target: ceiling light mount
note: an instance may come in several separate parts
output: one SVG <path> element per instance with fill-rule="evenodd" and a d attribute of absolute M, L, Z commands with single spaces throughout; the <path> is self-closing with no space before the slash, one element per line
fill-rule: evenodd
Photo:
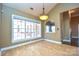
<path fill-rule="evenodd" d="M 45 14 L 44 2 L 43 3 L 43 14 L 39 16 L 40 20 L 48 20 L 48 15 Z"/>
<path fill-rule="evenodd" d="M 33 10 L 35 9 L 31 7 L 30 9 Z"/>

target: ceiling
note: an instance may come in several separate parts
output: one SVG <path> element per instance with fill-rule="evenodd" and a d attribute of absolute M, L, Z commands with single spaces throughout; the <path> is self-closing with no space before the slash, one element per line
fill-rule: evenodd
<path fill-rule="evenodd" d="M 21 11 L 29 14 L 37 17 L 38 16 L 42 14 L 43 10 L 43 3 L 6 3 L 3 5 L 7 5 L 6 6 L 14 8 Z M 48 14 L 52 8 L 53 9 L 55 7 L 57 3 L 44 3 L 45 13 L 46 14 Z M 29 8 L 33 8 L 33 10 L 31 9 Z"/>

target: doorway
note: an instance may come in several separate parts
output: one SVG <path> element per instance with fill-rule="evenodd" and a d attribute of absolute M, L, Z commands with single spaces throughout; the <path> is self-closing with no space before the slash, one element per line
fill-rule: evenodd
<path fill-rule="evenodd" d="M 78 31 L 79 24 L 78 26 L 79 22 L 79 17 L 77 15 L 76 17 L 72 17 L 70 22 L 71 30 L 71 45 L 74 46 L 78 46 L 78 33 L 79 29 Z"/>
<path fill-rule="evenodd" d="M 61 20 L 61 30 L 62 28 L 61 33 L 62 35 L 63 33 L 62 38 L 62 43 L 71 45 L 72 46 L 79 46 L 79 8 L 74 8 L 76 9 L 69 10 L 62 13 L 62 17 L 63 17 Z"/>
<path fill-rule="evenodd" d="M 78 48 L 79 46 L 79 23 L 78 25 Z"/>
<path fill-rule="evenodd" d="M 79 8 L 74 9 L 70 10 L 71 14 L 71 19 L 70 23 L 71 31 L 71 45 L 74 46 L 78 46 L 79 42 L 78 43 L 79 39 Z"/>

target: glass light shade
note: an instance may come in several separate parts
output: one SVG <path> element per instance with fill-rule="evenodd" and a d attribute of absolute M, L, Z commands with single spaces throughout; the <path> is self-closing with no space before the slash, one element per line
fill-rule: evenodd
<path fill-rule="evenodd" d="M 48 18 L 48 16 L 46 15 L 42 15 L 38 17 L 42 20 L 47 20 Z"/>

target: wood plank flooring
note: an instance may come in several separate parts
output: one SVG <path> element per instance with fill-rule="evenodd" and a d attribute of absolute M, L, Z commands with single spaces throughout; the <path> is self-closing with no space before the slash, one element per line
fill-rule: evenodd
<path fill-rule="evenodd" d="M 61 44 L 56 44 L 50 43 L 46 41 L 41 41 L 31 44 L 23 46 L 17 48 L 11 49 L 7 51 L 2 52 L 2 56 L 72 56 L 77 55 L 77 47 L 67 45 Z M 78 50 L 78 52 L 79 52 L 79 51 Z"/>

